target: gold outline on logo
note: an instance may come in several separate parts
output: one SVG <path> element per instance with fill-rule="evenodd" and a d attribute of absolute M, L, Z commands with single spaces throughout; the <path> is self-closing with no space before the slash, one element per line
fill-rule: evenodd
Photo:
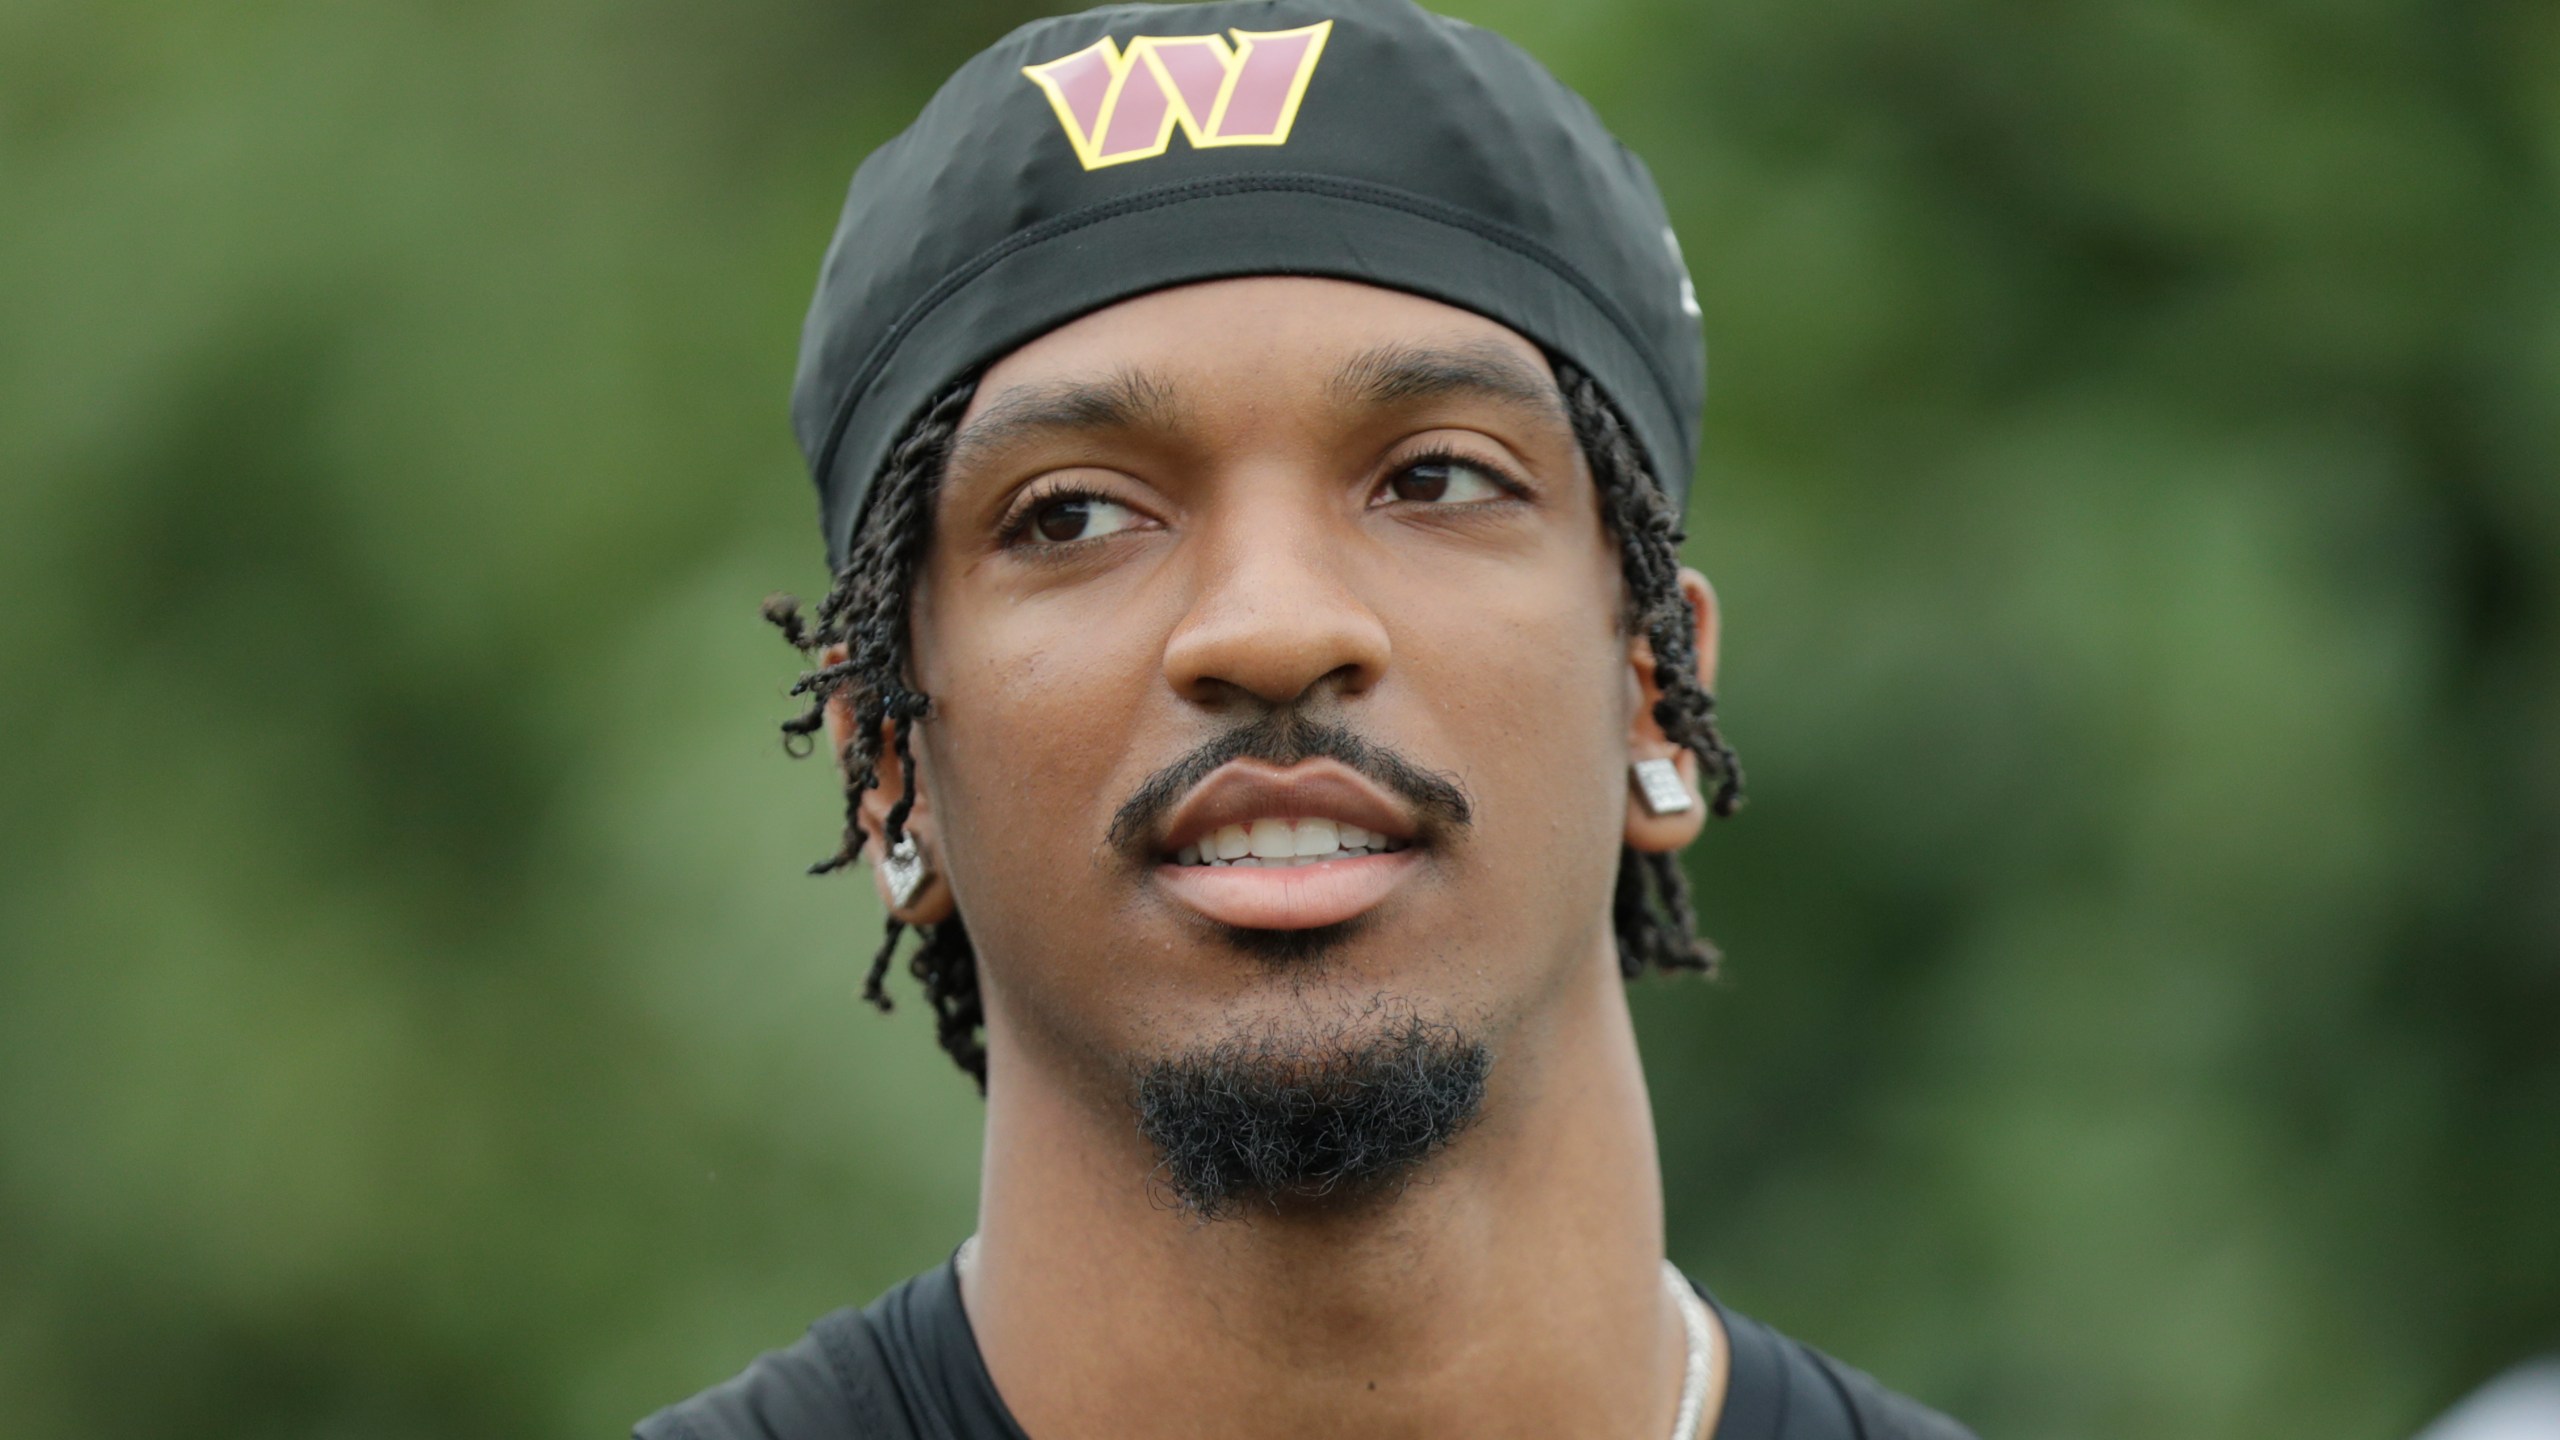
<path fill-rule="evenodd" d="M 1308 26 L 1273 32 L 1228 31 L 1235 44 L 1218 35 L 1133 36 L 1125 50 L 1108 36 L 1068 55 L 1020 71 L 1042 89 L 1082 166 L 1088 171 L 1166 154 L 1177 127 L 1195 148 L 1286 144 L 1334 23 L 1330 19 Z M 1222 133 L 1228 105 L 1258 43 L 1300 37 L 1310 37 L 1274 126 L 1268 133 L 1231 136 Z M 1165 113 L 1151 145 L 1105 156 L 1100 151 L 1130 77 L 1140 72 L 1141 64 L 1165 101 Z M 1161 46 L 1213 46 L 1224 75 L 1206 121 L 1195 115 L 1157 47 Z M 1110 77 L 1090 135 L 1078 123 L 1055 73 L 1096 55 L 1105 63 Z"/>

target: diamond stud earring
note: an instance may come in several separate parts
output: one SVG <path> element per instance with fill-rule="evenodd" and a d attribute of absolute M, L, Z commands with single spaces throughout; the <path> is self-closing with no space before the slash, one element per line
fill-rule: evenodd
<path fill-rule="evenodd" d="M 878 870 L 888 889 L 892 905 L 901 908 L 908 906 L 923 887 L 929 875 L 929 868 L 913 837 L 907 835 L 894 844 L 878 863 Z"/>
<path fill-rule="evenodd" d="M 1672 760 L 1661 758 L 1638 760 L 1631 765 L 1631 772 L 1646 810 L 1655 817 L 1682 813 L 1692 808 L 1694 801 Z"/>

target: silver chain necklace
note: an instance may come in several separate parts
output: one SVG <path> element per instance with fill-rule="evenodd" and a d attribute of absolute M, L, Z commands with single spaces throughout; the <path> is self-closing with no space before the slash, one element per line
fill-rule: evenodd
<path fill-rule="evenodd" d="M 1669 1440 L 1697 1440 L 1711 1377 L 1713 1351 L 1711 1322 L 1705 1303 L 1667 1258 L 1662 1267 L 1665 1282 L 1680 1310 L 1686 1335 L 1686 1361 L 1683 1387 Z"/>

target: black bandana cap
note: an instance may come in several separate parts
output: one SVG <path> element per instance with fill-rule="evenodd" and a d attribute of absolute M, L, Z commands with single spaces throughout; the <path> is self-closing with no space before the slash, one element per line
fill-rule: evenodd
<path fill-rule="evenodd" d="M 864 501 L 892 446 L 932 398 L 957 380 L 1072 319 L 1145 292 L 1217 278 L 1269 275 L 1329 276 L 1414 293 L 1495 319 L 1590 373 L 1627 421 L 1675 507 L 1683 508 L 1697 451 L 1706 367 L 1698 307 L 1660 196 L 1643 164 L 1608 133 L 1588 104 L 1506 39 L 1399 0 L 1229 0 L 1209 4 L 1112 6 L 1029 23 L 961 66 L 906 131 L 875 151 L 856 172 L 804 330 L 793 400 L 793 424 L 817 485 L 831 572 L 843 567 Z"/>

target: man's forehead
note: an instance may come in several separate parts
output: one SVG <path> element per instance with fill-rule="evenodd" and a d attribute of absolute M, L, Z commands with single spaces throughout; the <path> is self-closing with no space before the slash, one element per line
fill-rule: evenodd
<path fill-rule="evenodd" d="M 1235 395 L 1231 386 L 1208 389 L 1185 382 L 1198 380 L 1197 372 L 1130 367 L 1081 378 L 1034 379 L 983 389 L 955 438 L 951 466 L 964 472 L 979 456 L 1042 434 L 1061 432 L 1189 432 L 1211 425 Z M 1497 347 L 1461 343 L 1441 346 L 1419 343 L 1383 346 L 1356 353 L 1316 378 L 1312 387 L 1346 424 L 1451 398 L 1500 409 L 1534 424 L 1567 427 L 1571 423 L 1560 392 L 1547 368 Z"/>
<path fill-rule="evenodd" d="M 1392 410 L 1452 397 L 1511 409 L 1530 419 L 1568 423 L 1550 363 L 1538 347 L 1495 321 L 1416 296 L 1338 281 L 1268 278 L 1210 283 L 1141 297 L 1079 319 L 1028 344 L 991 366 L 963 420 L 954 461 L 1037 430 L 1179 429 L 1214 415 L 1222 406 L 1284 398 L 1346 412 Z"/>
<path fill-rule="evenodd" d="M 1066 371 L 1086 379 L 1097 371 L 1157 361 L 1260 364 L 1316 360 L 1337 364 L 1354 354 L 1399 345 L 1446 349 L 1506 349 L 1542 372 L 1547 369 L 1542 349 L 1520 333 L 1486 315 L 1406 291 L 1318 276 L 1242 276 L 1170 287 L 1101 307 L 1022 343 L 987 367 L 986 379 L 999 387 L 1029 376 L 1051 377 Z"/>

